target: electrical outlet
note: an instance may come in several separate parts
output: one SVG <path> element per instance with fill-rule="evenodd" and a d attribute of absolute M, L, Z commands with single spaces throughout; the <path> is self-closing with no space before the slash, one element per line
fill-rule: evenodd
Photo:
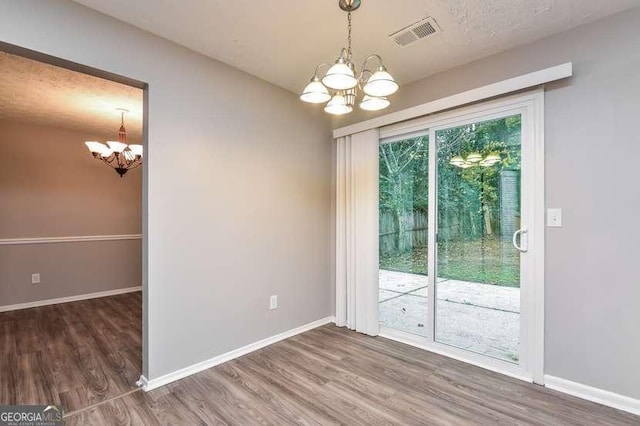
<path fill-rule="evenodd" d="M 276 295 L 272 295 L 270 298 L 270 310 L 274 310 L 277 309 L 278 301 L 278 296 Z"/>
<path fill-rule="evenodd" d="M 40 284 L 40 274 L 38 273 L 34 273 L 33 275 L 32 273 L 31 282 L 33 284 Z"/>

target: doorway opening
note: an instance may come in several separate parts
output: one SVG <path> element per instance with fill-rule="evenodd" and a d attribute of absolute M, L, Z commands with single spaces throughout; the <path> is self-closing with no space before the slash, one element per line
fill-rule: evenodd
<path fill-rule="evenodd" d="M 124 141 L 135 149 L 142 163 L 146 149 L 146 84 L 133 80 L 7 44 L 0 44 L 0 152 L 4 165 L 0 172 L 0 326 L 3 344 L 0 348 L 0 400 L 9 405 L 60 405 L 65 415 L 137 389 L 137 382 L 144 369 L 143 308 L 146 252 L 143 219 L 146 215 L 145 163 L 124 173 L 106 164 L 109 157 L 122 160 L 135 154 L 117 143 Z M 110 152 L 93 153 L 86 146 L 87 141 L 109 142 Z M 121 109 L 128 111 L 123 118 Z"/>

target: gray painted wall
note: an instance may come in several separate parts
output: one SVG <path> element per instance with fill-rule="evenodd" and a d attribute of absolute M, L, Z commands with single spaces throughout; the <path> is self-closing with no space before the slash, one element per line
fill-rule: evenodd
<path fill-rule="evenodd" d="M 141 286 L 141 240 L 124 241 L 69 242 L 58 244 L 44 244 L 0 246 L 0 306 L 58 298 L 137 286 Z M 41 284 L 31 285 L 31 273 L 41 273 Z"/>
<path fill-rule="evenodd" d="M 152 378 L 330 314 L 329 270 L 331 157 L 328 127 L 320 116 L 301 106 L 296 96 L 226 66 L 67 1 L 1 1 L 0 40 L 12 43 L 149 82 L 149 152 L 148 183 L 149 275 L 145 309 L 149 317 L 147 377 Z M 564 208 L 565 227 L 547 231 L 546 373 L 638 398 L 640 352 L 637 326 L 640 322 L 640 278 L 634 264 L 639 230 L 633 226 L 640 204 L 633 166 L 620 167 L 616 157 L 639 158 L 640 148 L 632 126 L 640 115 L 640 48 L 640 12 L 633 11 L 404 86 L 394 100 L 394 108 L 403 108 L 566 61 L 574 61 L 575 78 L 547 87 L 547 205 Z M 280 310 L 267 312 L 268 294 L 280 294 Z M 347 122 L 335 121 L 336 128 Z"/>
<path fill-rule="evenodd" d="M 640 209 L 640 191 L 636 161 L 640 156 L 640 139 L 636 127 L 640 113 L 640 8 L 630 11 L 403 86 L 393 98 L 393 108 L 383 113 L 405 108 L 494 82 L 570 61 L 574 63 L 574 77 L 569 80 L 547 85 L 545 102 L 546 174 L 546 206 L 563 208 L 563 227 L 546 230 L 545 370 L 548 374 L 640 399 L 640 341 L 638 329 L 640 325 L 640 270 L 637 266 L 640 236 L 637 220 Z M 334 128 L 372 117 L 377 114 L 361 114 L 334 121 Z"/>
<path fill-rule="evenodd" d="M 0 158 L 4 159 L 0 172 L 0 239 L 137 234 L 141 234 L 142 169 L 133 170 L 122 179 L 112 170 L 94 160 L 84 145 L 84 141 L 97 139 L 95 134 L 0 119 Z M 141 285 L 141 242 L 137 240 L 124 241 L 78 242 L 0 246 L 0 306 L 78 295 Z M 31 284 L 31 273 L 41 273 L 41 284 Z"/>
<path fill-rule="evenodd" d="M 145 376 L 152 379 L 256 341 L 330 315 L 329 269 L 331 166 L 331 137 L 329 120 L 299 102 L 297 96 L 237 70 L 74 3 L 65 0 L 35 1 L 1 0 L 0 5 L 0 40 L 149 83 L 148 103 L 147 194 L 144 228 L 148 230 L 148 275 L 144 294 L 145 326 Z M 271 294 L 279 294 L 279 309 L 268 311 Z"/>

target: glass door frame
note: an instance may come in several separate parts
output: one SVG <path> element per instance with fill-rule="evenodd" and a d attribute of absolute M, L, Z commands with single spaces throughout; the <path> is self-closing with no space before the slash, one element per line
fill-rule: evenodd
<path fill-rule="evenodd" d="M 429 167 L 428 286 L 427 338 L 385 327 L 380 328 L 380 336 L 400 341 L 514 377 L 544 385 L 543 363 L 544 359 L 544 192 L 544 90 L 540 88 L 531 91 L 385 127 L 380 129 L 380 145 L 420 135 L 429 135 Z M 521 118 L 522 173 L 521 177 L 522 199 L 522 228 L 527 228 L 525 241 L 528 251 L 521 256 L 521 289 L 519 364 L 515 364 L 439 343 L 435 339 L 436 248 L 437 212 L 437 153 L 436 132 L 443 129 L 520 114 Z"/>

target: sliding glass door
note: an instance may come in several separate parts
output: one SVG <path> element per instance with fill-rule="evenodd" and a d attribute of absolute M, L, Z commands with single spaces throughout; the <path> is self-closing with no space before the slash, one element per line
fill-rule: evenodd
<path fill-rule="evenodd" d="M 379 316 L 381 325 L 424 336 L 427 336 L 427 285 L 428 221 L 429 139 L 428 135 L 419 135 L 379 146 L 379 263 Z"/>
<path fill-rule="evenodd" d="M 541 371 L 535 364 L 541 365 L 541 310 L 535 310 L 542 291 L 536 292 L 534 283 L 541 283 L 539 272 L 534 271 L 530 251 L 541 231 L 540 208 L 534 221 L 532 214 L 542 181 L 534 179 L 534 165 L 541 171 L 539 151 L 535 149 L 535 102 L 497 102 L 486 106 L 475 106 L 459 113 L 453 112 L 383 131 L 379 148 L 379 318 L 383 335 L 406 336 L 401 339 L 480 364 L 492 364 L 497 369 L 531 377 Z"/>
<path fill-rule="evenodd" d="M 521 115 L 514 115 L 506 117 L 435 130 L 437 153 L 437 239 L 436 264 L 437 278 L 435 288 L 435 341 L 448 345 L 515 363 L 519 362 L 520 302 L 520 252 L 512 243 L 513 235 L 520 229 L 521 215 Z"/>

